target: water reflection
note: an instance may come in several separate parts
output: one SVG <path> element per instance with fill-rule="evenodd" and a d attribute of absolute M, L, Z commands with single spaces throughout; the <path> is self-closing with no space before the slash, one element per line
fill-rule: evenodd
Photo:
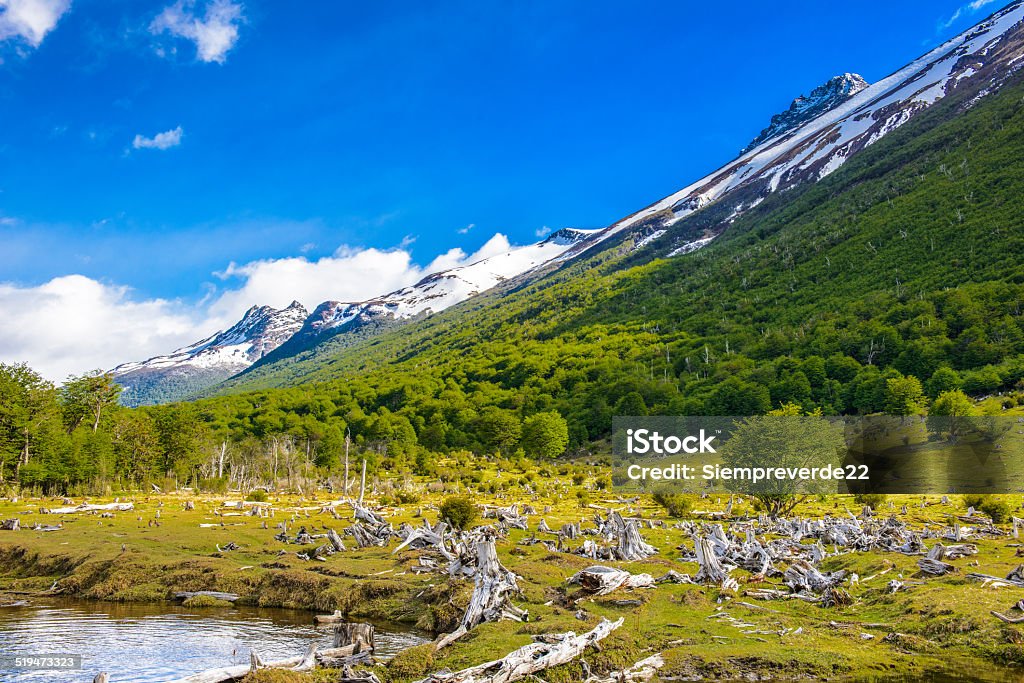
<path fill-rule="evenodd" d="M 84 656 L 82 671 L 13 671 L 0 664 L 0 681 L 11 683 L 46 681 L 89 681 L 100 671 L 110 672 L 112 681 L 119 683 L 157 683 L 210 668 L 246 663 L 253 647 L 264 661 L 300 655 L 315 641 L 322 647 L 330 646 L 330 631 L 312 626 L 312 613 L 301 611 L 239 607 L 228 609 L 191 610 L 171 605 L 116 604 L 79 601 L 34 602 L 31 606 L 0 608 L 0 653 L 7 655 L 43 654 Z M 379 654 L 388 655 L 426 641 L 425 634 L 402 626 L 377 624 L 376 645 Z"/>

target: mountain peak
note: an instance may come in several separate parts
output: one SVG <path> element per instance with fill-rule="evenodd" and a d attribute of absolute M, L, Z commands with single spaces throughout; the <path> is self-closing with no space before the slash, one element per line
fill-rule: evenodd
<path fill-rule="evenodd" d="M 796 97 L 786 111 L 773 115 L 770 124 L 740 152 L 744 154 L 765 142 L 796 128 L 841 104 L 870 86 L 859 74 L 846 73 L 834 77 L 812 90 L 810 95 Z"/>
<path fill-rule="evenodd" d="M 298 330 L 309 313 L 297 300 L 287 307 L 279 310 L 272 307 L 255 305 L 249 308 L 238 322 L 226 330 L 166 355 L 154 357 L 144 361 L 125 363 L 113 369 L 114 378 L 125 388 L 124 401 L 132 405 L 182 398 L 192 391 L 223 380 L 243 370 L 282 344 Z"/>

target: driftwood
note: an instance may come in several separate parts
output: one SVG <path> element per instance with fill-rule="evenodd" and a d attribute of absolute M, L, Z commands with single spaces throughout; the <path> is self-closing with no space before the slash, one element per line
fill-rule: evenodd
<path fill-rule="evenodd" d="M 807 592 L 821 594 L 839 585 L 846 575 L 846 571 L 842 570 L 827 574 L 822 573 L 810 563 L 804 560 L 796 560 L 784 573 L 784 581 L 795 593 Z"/>
<path fill-rule="evenodd" d="M 60 515 L 87 512 L 108 511 L 129 511 L 134 509 L 134 504 L 129 502 L 127 503 L 114 503 L 99 505 L 82 504 L 75 506 L 49 509 L 41 508 L 39 513 L 48 514 L 58 514 Z"/>
<path fill-rule="evenodd" d="M 584 590 L 595 595 L 606 595 L 620 588 L 651 588 L 655 586 L 656 580 L 649 574 L 635 574 L 619 569 L 600 565 L 596 565 L 580 571 L 568 579 L 568 584 L 578 584 Z M 670 577 L 665 580 L 672 580 Z"/>
<path fill-rule="evenodd" d="M 296 671 L 307 671 L 316 667 L 317 646 L 313 644 L 305 655 L 265 663 L 260 660 L 258 656 L 252 653 L 249 664 L 238 665 L 209 670 L 172 681 L 167 683 L 224 683 L 242 678 L 256 669 L 282 669 Z"/>
<path fill-rule="evenodd" d="M 374 652 L 374 626 L 370 624 L 353 622 L 351 623 L 339 623 L 334 626 L 333 648 L 342 648 L 350 646 L 354 649 L 350 654 L 358 654 L 364 652 Z"/>
<path fill-rule="evenodd" d="M 423 679 L 417 683 L 509 683 L 529 677 L 538 672 L 570 662 L 579 656 L 590 646 L 596 644 L 622 625 L 624 620 L 621 618 L 614 622 L 603 620 L 590 632 L 580 635 L 573 632 L 544 636 L 542 642 L 535 642 L 522 647 L 499 659 L 455 672 L 438 672 Z"/>
<path fill-rule="evenodd" d="M 518 504 L 505 508 L 485 505 L 483 517 L 496 519 L 507 527 L 527 530 L 528 521 L 525 513 L 520 513 Z"/>
<path fill-rule="evenodd" d="M 723 565 L 715 554 L 714 545 L 708 537 L 695 536 L 695 555 L 700 568 L 694 578 L 699 583 L 708 582 L 720 585 L 723 590 L 738 590 L 738 582 L 729 576 L 729 572 L 734 568 L 730 565 Z"/>
<path fill-rule="evenodd" d="M 993 609 L 992 612 L 992 616 L 996 617 L 1000 622 L 1005 622 L 1008 624 L 1024 624 L 1024 616 L 1008 616 L 1004 614 L 998 612 Z"/>
<path fill-rule="evenodd" d="M 344 614 L 339 610 L 335 610 L 334 614 L 326 615 L 314 615 L 314 624 L 327 624 L 340 622 L 344 620 Z"/>
<path fill-rule="evenodd" d="M 618 559 L 625 561 L 643 560 L 657 553 L 657 549 L 645 542 L 639 532 L 637 522 L 633 520 L 625 520 L 618 512 L 612 512 L 609 516 L 608 523 L 612 528 L 617 543 L 616 552 Z"/>
<path fill-rule="evenodd" d="M 328 529 L 327 533 L 327 537 L 331 544 L 335 552 L 342 552 L 346 550 L 341 538 L 337 532 L 332 529 Z"/>
<path fill-rule="evenodd" d="M 637 683 L 651 680 L 665 664 L 664 659 L 659 653 L 638 662 L 628 669 L 614 673 L 605 677 L 589 676 L 583 683 Z"/>
<path fill-rule="evenodd" d="M 0 530 L 14 531 L 18 531 L 20 528 L 20 520 L 16 518 L 12 519 L 4 520 L 0 523 Z"/>
<path fill-rule="evenodd" d="M 212 591 L 200 591 L 196 592 L 174 592 L 173 597 L 177 600 L 186 600 L 198 596 L 205 596 L 233 603 L 240 599 L 239 595 L 231 593 Z"/>
<path fill-rule="evenodd" d="M 513 606 L 510 601 L 511 595 L 519 593 L 518 577 L 502 565 L 497 557 L 493 535 L 488 534 L 476 543 L 476 553 L 475 586 L 465 613 L 459 627 L 453 632 L 444 636 L 437 641 L 436 649 L 440 649 L 452 643 L 480 623 L 506 619 L 525 620 L 526 612 Z"/>

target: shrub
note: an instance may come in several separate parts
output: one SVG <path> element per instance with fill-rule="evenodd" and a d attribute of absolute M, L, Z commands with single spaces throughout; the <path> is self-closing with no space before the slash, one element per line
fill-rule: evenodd
<path fill-rule="evenodd" d="M 692 508 L 692 501 L 688 497 L 681 493 L 664 490 L 658 490 L 653 493 L 653 498 L 655 502 L 663 507 L 670 517 L 683 517 L 687 515 Z"/>
<path fill-rule="evenodd" d="M 439 509 L 441 517 L 454 527 L 460 529 L 466 529 L 477 518 L 477 508 L 467 497 L 449 497 L 442 502 Z"/>
<path fill-rule="evenodd" d="M 963 497 L 965 507 L 969 508 L 973 508 L 976 510 L 980 510 L 982 505 L 986 500 L 987 496 L 980 494 L 965 494 Z"/>
<path fill-rule="evenodd" d="M 262 490 L 255 490 L 248 495 L 248 500 L 255 502 L 266 502 L 269 497 L 266 491 Z"/>
<path fill-rule="evenodd" d="M 857 504 L 868 506 L 874 510 L 878 510 L 883 503 L 887 500 L 887 494 L 869 493 L 860 493 L 854 495 L 854 500 Z"/>
<path fill-rule="evenodd" d="M 400 490 L 394 495 L 399 504 L 412 504 L 417 503 L 421 500 L 419 493 L 409 490 Z"/>
<path fill-rule="evenodd" d="M 992 518 L 993 523 L 1000 524 L 1008 522 L 1013 515 L 1015 509 L 1013 505 L 1008 501 L 996 496 L 990 496 L 981 503 L 980 510 L 985 514 Z"/>

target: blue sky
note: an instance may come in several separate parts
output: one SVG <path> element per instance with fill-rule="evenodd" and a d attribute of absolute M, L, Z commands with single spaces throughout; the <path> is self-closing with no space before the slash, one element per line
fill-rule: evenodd
<path fill-rule="evenodd" d="M 14 299 L 71 275 L 83 276 L 64 285 L 93 287 L 110 301 L 180 318 L 182 326 L 205 324 L 254 302 L 245 297 L 274 294 L 249 282 L 262 265 L 370 256 L 411 276 L 476 252 L 498 232 L 518 245 L 559 226 L 601 227 L 665 195 L 728 160 L 793 98 L 836 74 L 851 71 L 875 81 L 1006 3 L 933 0 L 845 3 L 797 2 L 418 2 L 260 2 L 256 0 L 0 0 L 0 280 L 7 288 L 0 317 L 34 299 Z M 359 294 L 359 287 L 339 283 L 338 299 Z M 0 362 L 18 350 L 0 338 Z"/>

